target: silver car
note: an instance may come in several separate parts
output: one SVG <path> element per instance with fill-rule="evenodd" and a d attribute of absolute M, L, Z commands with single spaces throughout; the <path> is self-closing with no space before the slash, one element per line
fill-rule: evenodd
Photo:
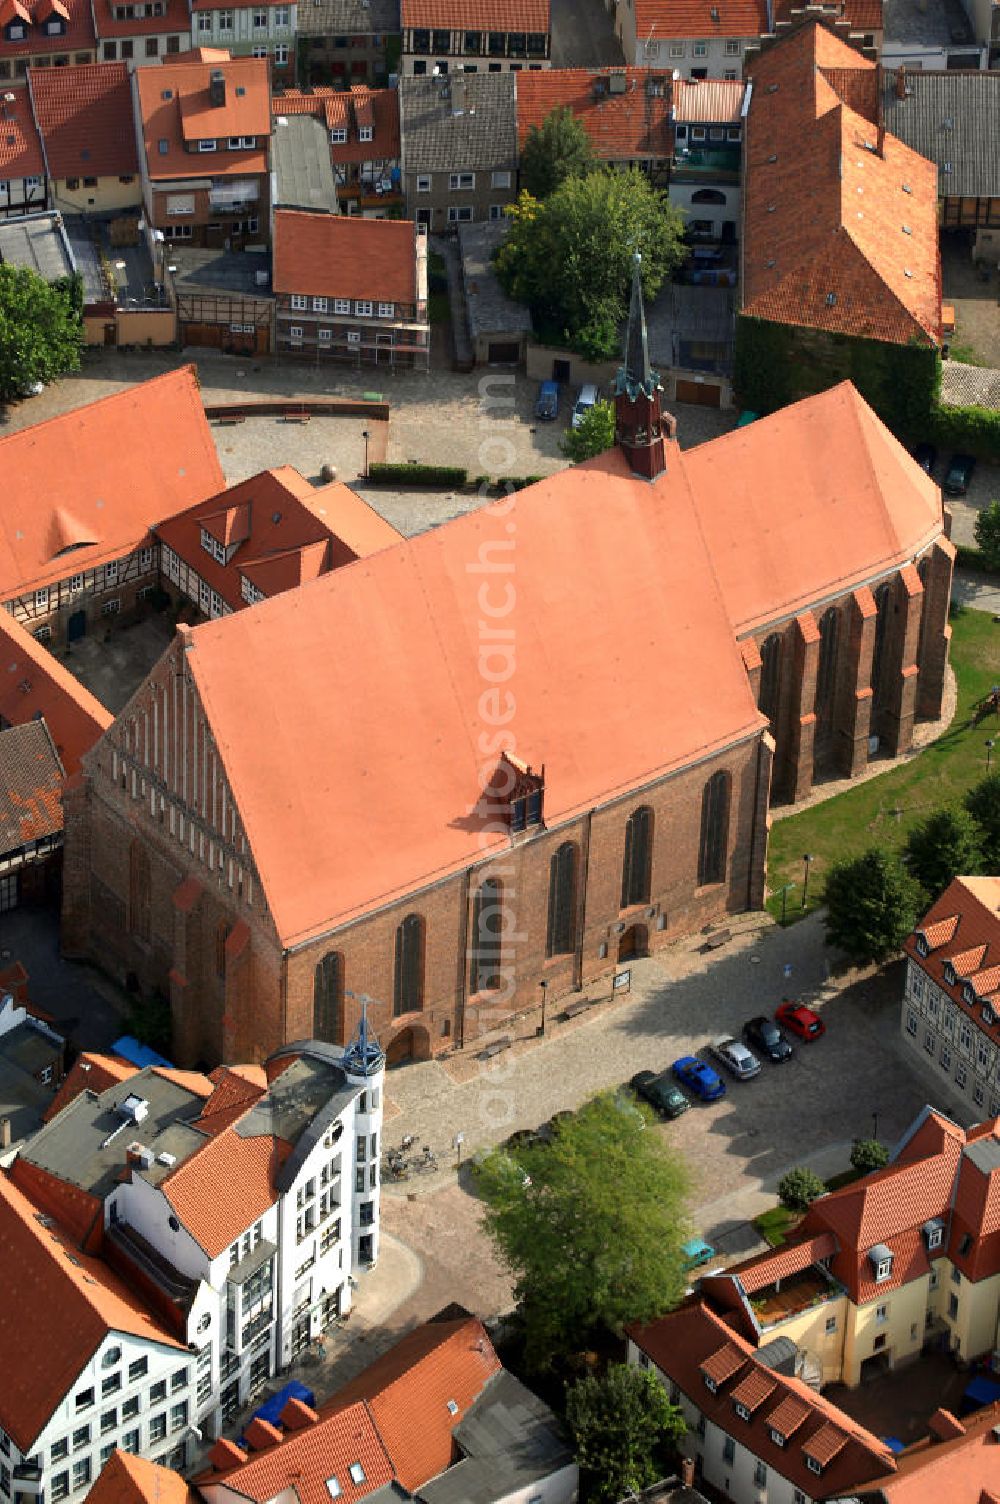
<path fill-rule="evenodd" d="M 731 1036 L 721 1035 L 711 1042 L 711 1052 L 729 1072 L 733 1076 L 741 1080 L 749 1080 L 761 1071 L 761 1061 L 743 1044 Z"/>

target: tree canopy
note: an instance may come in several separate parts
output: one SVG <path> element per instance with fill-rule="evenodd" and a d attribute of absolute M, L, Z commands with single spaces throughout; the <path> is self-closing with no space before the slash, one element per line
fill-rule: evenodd
<path fill-rule="evenodd" d="M 682 1295 L 687 1278 L 681 1245 L 689 1234 L 685 1218 L 687 1170 L 659 1135 L 649 1130 L 648 1111 L 609 1093 L 597 1097 L 555 1127 L 552 1141 L 492 1153 L 477 1168 L 477 1184 L 486 1204 L 484 1224 L 514 1277 L 516 1296 L 526 1328 L 525 1362 L 532 1368 L 545 1368 L 557 1357 L 580 1350 L 591 1331 L 603 1326 L 618 1332 L 625 1322 L 648 1320 L 670 1309 Z"/>
<path fill-rule="evenodd" d="M 523 191 L 512 211 L 512 227 L 496 258 L 497 273 L 509 295 L 529 306 L 540 338 L 576 349 L 588 359 L 605 359 L 620 349 L 620 327 L 629 307 L 634 252 L 641 253 L 643 294 L 650 301 L 683 258 L 683 218 L 661 190 L 655 189 L 639 170 L 625 172 L 597 171 L 582 178 L 569 177 L 542 202 Z"/>
<path fill-rule="evenodd" d="M 607 401 L 599 401 L 584 414 L 577 428 L 569 427 L 564 435 L 560 446 L 564 455 L 575 463 L 595 456 L 611 448 L 614 444 L 615 416 L 613 404 Z"/>
<path fill-rule="evenodd" d="M 972 817 L 978 830 L 983 859 L 983 870 L 993 873 L 1000 872 L 1000 774 L 990 773 L 967 792 L 964 802 L 965 807 Z"/>
<path fill-rule="evenodd" d="M 645 1490 L 664 1475 L 660 1458 L 681 1444 L 687 1431 L 683 1411 L 671 1402 L 657 1375 L 636 1366 L 614 1364 L 601 1376 L 585 1376 L 566 1391 L 567 1420 L 574 1437 L 584 1497 L 599 1504 L 612 1504 Z"/>
<path fill-rule="evenodd" d="M 825 884 L 827 942 L 843 950 L 856 962 L 881 961 L 899 949 L 916 922 L 922 899 L 920 884 L 904 868 L 896 857 L 888 855 L 877 847 L 871 847 L 859 857 L 838 862 L 830 871 Z"/>
<path fill-rule="evenodd" d="M 853 1141 L 850 1156 L 850 1165 L 864 1175 L 885 1167 L 888 1163 L 889 1153 L 887 1147 L 875 1138 L 860 1138 Z"/>
<path fill-rule="evenodd" d="M 28 395 L 36 382 L 46 383 L 67 372 L 79 369 L 83 337 L 78 288 L 71 280 L 52 287 L 32 270 L 5 264 L 0 266 L 0 398 L 7 400 Z"/>
<path fill-rule="evenodd" d="M 911 829 L 906 845 L 909 870 L 932 900 L 936 899 L 956 876 L 980 872 L 982 865 L 982 848 L 980 831 L 972 815 L 964 808 L 941 808 Z"/>
<path fill-rule="evenodd" d="M 780 1202 L 788 1209 L 794 1211 L 805 1211 L 812 1201 L 826 1192 L 826 1184 L 817 1173 L 807 1167 L 794 1167 L 781 1178 L 778 1185 L 778 1194 Z"/>
<path fill-rule="evenodd" d="M 974 533 L 977 544 L 982 553 L 985 562 L 990 569 L 1000 569 L 1000 501 L 993 499 L 978 513 L 974 526 Z"/>
<path fill-rule="evenodd" d="M 568 107 L 562 106 L 553 110 L 539 126 L 531 126 L 522 149 L 520 163 L 520 183 L 535 199 L 544 199 L 571 176 L 582 177 L 600 166 L 584 127 Z"/>

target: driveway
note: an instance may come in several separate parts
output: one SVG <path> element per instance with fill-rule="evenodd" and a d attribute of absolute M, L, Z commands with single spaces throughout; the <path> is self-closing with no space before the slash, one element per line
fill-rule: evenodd
<path fill-rule="evenodd" d="M 953 519 L 952 536 L 953 542 L 975 546 L 975 525 L 979 512 L 994 499 L 1000 498 L 1000 463 L 982 459 L 977 462 L 967 494 L 961 497 L 943 496 L 944 504 L 951 511 Z M 941 451 L 933 476 L 939 485 L 943 481 L 951 454 Z"/>
<path fill-rule="evenodd" d="M 954 357 L 960 360 L 972 353 L 976 362 L 991 367 L 1000 368 L 1000 276 L 995 265 L 985 264 L 980 268 L 971 260 L 971 241 L 968 232 L 948 231 L 941 234 L 941 254 L 943 302 L 955 306 L 956 328 L 951 344 Z"/>
<path fill-rule="evenodd" d="M 53 909 L 24 907 L 0 915 L 0 962 L 20 961 L 28 974 L 28 997 L 34 1004 L 52 1015 L 59 1031 L 78 1048 L 106 1052 L 115 1039 L 128 1030 L 125 997 L 109 981 L 89 966 L 65 960 L 59 953 L 58 913 Z"/>
<path fill-rule="evenodd" d="M 623 51 L 614 30 L 613 20 L 602 0 L 552 0 L 551 18 L 552 30 L 552 66 L 556 68 L 575 67 L 596 67 L 619 65 L 623 62 Z"/>

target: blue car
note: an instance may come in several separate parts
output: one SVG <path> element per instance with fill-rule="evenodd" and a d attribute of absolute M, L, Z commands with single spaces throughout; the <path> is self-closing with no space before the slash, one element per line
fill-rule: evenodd
<path fill-rule="evenodd" d="M 685 1056 L 675 1061 L 671 1068 L 675 1079 L 702 1101 L 713 1101 L 724 1096 L 726 1092 L 725 1084 L 713 1069 L 697 1057 Z"/>
<path fill-rule="evenodd" d="M 541 381 L 534 411 L 536 418 L 547 421 L 554 420 L 558 415 L 560 391 L 558 382 L 551 380 Z"/>

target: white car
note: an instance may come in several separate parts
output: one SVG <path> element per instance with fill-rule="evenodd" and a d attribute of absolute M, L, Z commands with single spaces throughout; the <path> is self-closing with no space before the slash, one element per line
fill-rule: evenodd
<path fill-rule="evenodd" d="M 597 403 L 600 399 L 598 387 L 594 384 L 589 383 L 582 386 L 578 395 L 571 417 L 571 426 L 575 429 L 579 427 L 584 417 Z"/>
<path fill-rule="evenodd" d="M 761 1064 L 757 1057 L 743 1044 L 731 1036 L 721 1035 L 711 1042 L 711 1052 L 729 1072 L 733 1076 L 741 1080 L 749 1080 L 761 1071 Z"/>

